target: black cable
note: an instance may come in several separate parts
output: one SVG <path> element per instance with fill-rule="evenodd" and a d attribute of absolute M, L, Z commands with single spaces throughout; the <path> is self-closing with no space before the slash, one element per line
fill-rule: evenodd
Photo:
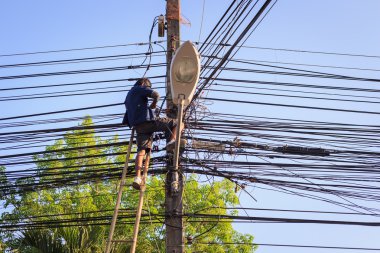
<path fill-rule="evenodd" d="M 145 68 L 148 66 L 146 65 L 131 65 L 129 66 L 109 67 L 105 68 L 89 69 L 85 69 L 69 71 L 54 72 L 38 73 L 21 75 L 11 76 L 0 76 L 0 81 L 3 80 L 9 80 L 18 79 L 31 78 L 40 77 L 53 76 L 70 75 L 79 74 L 96 73 L 114 71 L 122 71 L 130 69 Z M 167 63 L 156 63 L 154 64 L 150 64 L 150 67 L 165 67 Z"/>
<path fill-rule="evenodd" d="M 76 48 L 68 49 L 53 50 L 47 51 L 28 52 L 24 53 L 20 53 L 4 54 L 0 55 L 0 57 L 20 56 L 25 55 L 43 54 L 54 53 L 66 52 L 75 51 L 92 50 L 96 49 L 113 48 L 117 47 L 136 46 L 141 46 L 149 44 L 145 42 L 140 42 L 138 43 L 121 44 L 117 45 L 109 45 L 93 47 Z M 152 43 L 161 43 L 166 41 L 156 41 Z"/>
<path fill-rule="evenodd" d="M 380 248 L 357 247 L 352 247 L 336 246 L 332 246 L 312 245 L 308 245 L 288 244 L 276 244 L 260 243 L 256 243 L 236 242 L 194 242 L 195 244 L 214 245 L 244 245 L 259 246 L 280 247 L 302 248 L 325 249 L 329 249 L 346 250 L 359 250 L 376 251 L 380 251 Z"/>
<path fill-rule="evenodd" d="M 54 65 L 72 63 L 85 62 L 89 62 L 101 60 L 107 60 L 111 59 L 120 58 L 126 59 L 131 58 L 135 56 L 150 56 L 154 53 L 157 54 L 165 52 L 163 51 L 159 51 L 157 52 L 133 53 L 129 54 L 110 55 L 106 56 L 89 57 L 81 58 L 66 59 L 47 61 L 34 62 L 20 63 L 14 64 L 0 65 L 0 69 L 3 68 L 23 67 L 36 66 Z"/>
<path fill-rule="evenodd" d="M 86 107 L 71 109 L 55 111 L 40 113 L 24 115 L 15 116 L 11 117 L 0 118 L 0 121 L 8 120 L 13 119 L 17 119 L 31 117 L 46 115 L 49 115 L 63 113 L 77 111 L 92 109 L 96 109 L 100 108 L 111 107 L 116 106 L 123 105 L 123 103 L 115 103 L 113 104 L 109 104 L 96 106 Z"/>
<path fill-rule="evenodd" d="M 31 86 L 16 87 L 8 88 L 4 88 L 0 89 L 0 91 L 19 90 L 31 89 L 42 88 L 61 87 L 62 86 L 74 86 L 92 84 L 106 83 L 113 82 L 118 82 L 131 81 L 129 82 L 135 81 L 140 78 L 127 78 L 123 79 L 119 79 L 103 80 L 95 81 L 83 82 L 67 83 L 55 84 L 43 85 L 35 86 L 37 85 Z M 162 78 L 166 76 L 159 75 L 161 76 L 152 76 L 148 78 L 151 79 Z"/>
<path fill-rule="evenodd" d="M 380 112 L 369 111 L 355 110 L 344 109 L 330 108 L 325 107 L 305 106 L 297 105 L 283 104 L 269 103 L 253 101 L 248 101 L 238 100 L 228 99 L 212 98 L 209 97 L 205 98 L 201 98 L 205 100 L 217 101 L 230 102 L 234 103 L 253 104 L 260 105 L 277 106 L 295 108 L 306 109 L 321 110 L 334 111 L 343 112 L 358 113 L 367 114 L 380 115 Z"/>

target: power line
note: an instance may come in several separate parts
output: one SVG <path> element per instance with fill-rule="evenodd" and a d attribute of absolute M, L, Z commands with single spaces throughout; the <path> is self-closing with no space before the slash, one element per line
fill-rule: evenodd
<path fill-rule="evenodd" d="M 127 78 L 123 79 L 119 79 L 103 80 L 94 81 L 82 82 L 67 83 L 55 84 L 43 85 L 35 86 L 37 85 L 31 86 L 16 87 L 8 88 L 4 88 L 0 89 L 0 91 L 19 90 L 31 89 L 42 88 L 48 88 L 66 86 L 74 86 L 92 84 L 96 84 L 114 82 L 134 81 L 135 81 L 140 78 Z M 161 75 L 159 76 L 153 76 L 147 78 L 152 79 L 160 78 L 165 77 Z"/>
<path fill-rule="evenodd" d="M 361 54 L 341 53 L 337 52 L 317 51 L 294 49 L 276 48 L 268 47 L 248 46 L 243 46 L 241 47 L 248 48 L 259 49 L 263 50 L 282 51 L 292 52 L 301 53 L 320 54 L 329 55 L 346 56 L 357 57 L 376 58 L 380 58 L 380 56 L 376 55 Z"/>
<path fill-rule="evenodd" d="M 96 49 L 113 48 L 117 47 L 136 46 L 141 46 L 148 45 L 148 43 L 146 42 L 141 42 L 137 43 L 122 44 L 116 45 L 109 45 L 93 47 L 76 48 L 68 49 L 53 50 L 47 51 L 40 51 L 32 52 L 20 53 L 4 54 L 0 55 L 0 57 L 20 56 L 25 55 L 42 54 L 55 53 L 66 52 L 75 51 L 92 50 Z M 166 41 L 160 40 L 162 41 L 155 41 L 151 43 L 155 44 L 164 42 Z"/>
<path fill-rule="evenodd" d="M 358 113 L 367 114 L 380 115 L 380 112 L 369 111 L 357 110 L 342 109 L 332 108 L 323 107 L 307 106 L 296 105 L 284 104 L 269 103 L 254 101 L 249 101 L 239 100 L 227 99 L 213 98 L 208 97 L 204 98 L 201 98 L 204 100 L 219 101 L 237 103 L 253 104 L 258 105 L 278 106 L 285 107 L 293 108 L 306 109 L 320 110 L 335 111 L 343 112 Z"/>
<path fill-rule="evenodd" d="M 89 69 L 85 69 L 69 71 L 54 72 L 40 73 L 28 74 L 24 75 L 8 76 L 0 76 L 0 80 L 10 80 L 17 79 L 30 78 L 41 77 L 54 76 L 69 75 L 80 74 L 97 73 L 101 72 L 118 71 L 133 69 L 142 68 L 146 68 L 148 65 L 131 65 L 129 66 L 109 67 L 105 68 Z M 154 63 L 156 64 L 150 64 L 151 69 L 153 67 L 165 67 L 167 63 Z"/>
<path fill-rule="evenodd" d="M 123 105 L 123 103 L 115 103 L 113 104 L 109 104 L 96 106 L 86 107 L 71 109 L 55 111 L 40 113 L 24 115 L 15 116 L 11 117 L 0 118 L 0 121 L 8 120 L 13 119 L 17 119 L 31 117 L 39 116 L 56 114 L 69 112 L 85 110 L 92 109 L 96 109 L 100 108 L 111 107 L 116 106 Z"/>
<path fill-rule="evenodd" d="M 20 63 L 14 64 L 0 65 L 0 68 L 5 68 L 24 67 L 36 66 L 55 65 L 72 63 L 89 62 L 100 61 L 116 59 L 120 58 L 125 59 L 132 58 L 138 56 L 143 56 L 143 57 L 148 55 L 155 54 L 163 53 L 165 51 L 160 51 L 156 52 L 134 53 L 128 54 L 124 54 L 114 55 L 104 56 L 90 57 L 80 58 L 66 59 L 58 60 L 46 61 L 34 62 Z"/>
<path fill-rule="evenodd" d="M 322 54 L 329 55 L 345 56 L 358 57 L 379 58 L 380 58 L 380 56 L 376 55 L 362 54 L 356 54 L 340 52 L 332 52 L 311 50 L 293 49 L 278 48 L 272 47 L 251 46 L 247 45 L 243 45 L 240 47 L 244 48 L 248 48 L 264 50 L 279 51 L 284 51 L 300 53 Z M 225 47 L 229 47 L 232 45 L 228 43 L 210 43 L 206 41 L 200 42 L 202 41 L 193 42 L 196 44 L 200 44 L 221 45 Z"/>
<path fill-rule="evenodd" d="M 360 250 L 375 251 L 379 251 L 380 249 L 380 248 L 354 247 L 334 246 L 311 245 L 288 244 L 275 244 L 259 243 L 255 243 L 235 242 L 195 242 L 193 243 L 204 245 L 244 245 L 259 246 L 280 247 L 302 248 L 326 249 L 348 250 Z"/>

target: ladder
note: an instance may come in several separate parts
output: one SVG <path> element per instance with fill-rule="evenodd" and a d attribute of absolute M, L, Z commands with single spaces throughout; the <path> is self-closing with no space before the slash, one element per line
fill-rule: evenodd
<path fill-rule="evenodd" d="M 145 161 L 143 169 L 142 184 L 140 188 L 139 195 L 139 200 L 137 209 L 132 241 L 120 240 L 113 240 L 113 236 L 115 228 L 120 207 L 123 189 L 125 185 L 126 174 L 128 169 L 129 159 L 135 131 L 134 127 L 132 130 L 125 162 L 119 187 L 114 213 L 112 219 L 108 238 L 105 253 L 110 253 L 112 244 L 115 243 L 128 242 L 132 242 L 132 247 L 131 245 L 130 253 L 135 253 L 136 248 L 137 244 L 137 238 L 138 234 L 141 215 L 142 211 L 143 201 L 146 185 L 145 186 L 146 181 L 150 158 L 151 153 L 150 151 L 146 153 Z"/>

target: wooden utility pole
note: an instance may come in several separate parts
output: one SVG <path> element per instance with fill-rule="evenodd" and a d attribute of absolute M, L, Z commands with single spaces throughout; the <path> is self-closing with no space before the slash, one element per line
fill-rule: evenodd
<path fill-rule="evenodd" d="M 183 181 L 182 172 L 173 170 L 173 153 L 168 153 L 169 160 L 167 164 L 168 173 L 166 178 L 165 197 L 165 212 L 166 216 L 165 220 L 166 230 L 166 252 L 171 253 L 180 253 L 184 252 L 184 245 L 183 222 L 182 218 L 183 210 L 182 196 L 183 192 Z M 173 105 L 170 84 L 170 64 L 175 51 L 180 46 L 180 0 L 167 0 L 166 12 L 167 30 L 167 71 L 166 94 L 168 113 L 167 111 L 167 116 L 174 119 L 177 115 L 177 108 Z"/>
<path fill-rule="evenodd" d="M 176 118 L 176 108 L 173 104 L 172 100 L 170 84 L 170 64 L 172 60 L 175 51 L 180 45 L 180 0 L 167 0 L 166 12 L 167 30 L 167 73 L 166 90 L 166 94 L 167 108 L 172 110 L 166 115 L 171 118 Z"/>

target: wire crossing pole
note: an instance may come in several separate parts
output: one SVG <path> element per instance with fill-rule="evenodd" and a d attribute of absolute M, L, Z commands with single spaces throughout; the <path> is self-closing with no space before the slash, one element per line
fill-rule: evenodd
<path fill-rule="evenodd" d="M 166 179 L 165 196 L 165 206 L 166 244 L 166 252 L 175 253 L 184 253 L 184 248 L 183 223 L 182 217 L 183 209 L 182 201 L 183 183 L 182 174 L 177 171 L 174 171 L 172 158 L 168 160 L 167 167 L 168 171 Z M 180 0 L 167 0 L 166 12 L 167 28 L 167 80 L 166 87 L 167 107 L 170 111 L 166 115 L 171 118 L 176 118 L 177 111 L 173 103 L 170 84 L 170 65 L 176 49 L 179 48 L 180 42 Z M 173 158 L 173 153 L 167 155 Z M 178 122 L 178 128 L 180 128 L 180 122 Z"/>

